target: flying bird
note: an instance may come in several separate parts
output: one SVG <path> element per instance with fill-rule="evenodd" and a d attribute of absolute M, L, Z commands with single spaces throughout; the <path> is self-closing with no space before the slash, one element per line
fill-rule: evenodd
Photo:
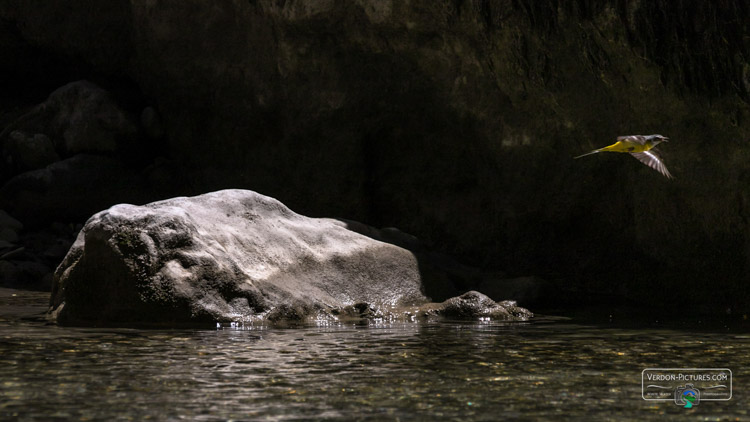
<path fill-rule="evenodd" d="M 672 176 L 663 162 L 658 152 L 654 147 L 662 142 L 667 142 L 669 138 L 656 134 L 652 135 L 633 135 L 617 137 L 617 142 L 611 145 L 574 157 L 575 159 L 601 152 L 615 152 L 628 153 L 646 165 L 659 172 L 666 177 L 671 179 Z"/>

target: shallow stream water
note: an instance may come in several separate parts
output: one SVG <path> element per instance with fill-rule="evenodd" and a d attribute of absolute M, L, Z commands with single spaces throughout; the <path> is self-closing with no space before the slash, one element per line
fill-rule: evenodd
<path fill-rule="evenodd" d="M 472 421 L 519 420 L 663 420 L 668 417 L 696 420 L 750 420 L 747 385 L 750 374 L 750 333 L 742 325 L 702 327 L 698 324 L 650 324 L 645 328 L 573 318 L 539 317 L 527 323 L 482 323 L 452 322 L 310 326 L 298 328 L 271 328 L 196 330 L 154 330 L 57 327 L 41 319 L 49 294 L 0 289 L 0 420 L 268 420 L 272 421 L 303 420 L 449 420 Z M 686 410 L 672 402 L 644 401 L 641 396 L 641 372 L 648 367 L 727 367 L 733 372 L 733 396 L 729 401 L 707 402 Z"/>

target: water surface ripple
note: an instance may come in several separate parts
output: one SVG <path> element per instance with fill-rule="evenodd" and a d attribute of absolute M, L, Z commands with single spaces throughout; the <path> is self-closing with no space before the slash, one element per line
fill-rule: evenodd
<path fill-rule="evenodd" d="M 542 319 L 529 323 L 459 323 L 340 325 L 280 329 L 272 328 L 205 330 L 158 330 L 67 328 L 45 324 L 38 316 L 49 295 L 5 290 L 0 303 L 0 420 L 273 420 L 458 420 L 463 421 L 536 420 L 662 420 L 668 415 L 701 420 L 750 420 L 746 382 L 750 365 L 749 334 L 730 330 L 641 329 L 582 324 L 564 320 Z M 648 367 L 728 367 L 734 371 L 734 396 L 730 402 L 704 402 L 689 411 L 668 402 L 647 402 L 641 399 L 641 371 Z"/>

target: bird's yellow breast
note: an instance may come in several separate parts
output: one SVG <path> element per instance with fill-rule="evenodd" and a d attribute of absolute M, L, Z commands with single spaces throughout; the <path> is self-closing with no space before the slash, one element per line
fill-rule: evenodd
<path fill-rule="evenodd" d="M 651 142 L 646 142 L 645 144 L 641 144 L 632 142 L 619 141 L 607 147 L 602 148 L 601 151 L 620 152 L 628 153 L 648 151 L 651 147 Z"/>

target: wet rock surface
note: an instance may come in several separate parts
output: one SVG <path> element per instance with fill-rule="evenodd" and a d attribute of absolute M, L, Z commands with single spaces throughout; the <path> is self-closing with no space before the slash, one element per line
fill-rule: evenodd
<path fill-rule="evenodd" d="M 427 317 L 436 316 L 440 316 L 449 319 L 462 319 L 475 320 L 479 319 L 492 320 L 508 320 L 523 321 L 532 317 L 533 313 L 526 309 L 521 307 L 514 301 L 508 300 L 500 302 L 496 302 L 489 297 L 481 293 L 474 291 L 469 291 L 459 296 L 451 298 L 439 304 L 428 304 L 420 308 L 420 314 Z"/>
<path fill-rule="evenodd" d="M 55 273 L 51 314 L 62 324 L 144 324 L 160 325 L 265 320 L 276 322 L 337 318 L 348 306 L 366 317 L 368 309 L 376 309 L 391 318 L 406 309 L 429 303 L 416 258 L 407 250 L 388 243 L 383 243 L 349 230 L 338 220 L 308 218 L 295 213 L 276 200 L 250 191 L 225 190 L 188 198 L 175 198 L 140 206 L 121 204 L 94 215 L 82 229 L 75 243 Z M 502 313 L 501 306 L 484 297 L 476 307 L 457 305 L 445 309 L 464 309 L 460 314 L 447 310 L 445 315 L 520 318 L 522 314 Z"/>

